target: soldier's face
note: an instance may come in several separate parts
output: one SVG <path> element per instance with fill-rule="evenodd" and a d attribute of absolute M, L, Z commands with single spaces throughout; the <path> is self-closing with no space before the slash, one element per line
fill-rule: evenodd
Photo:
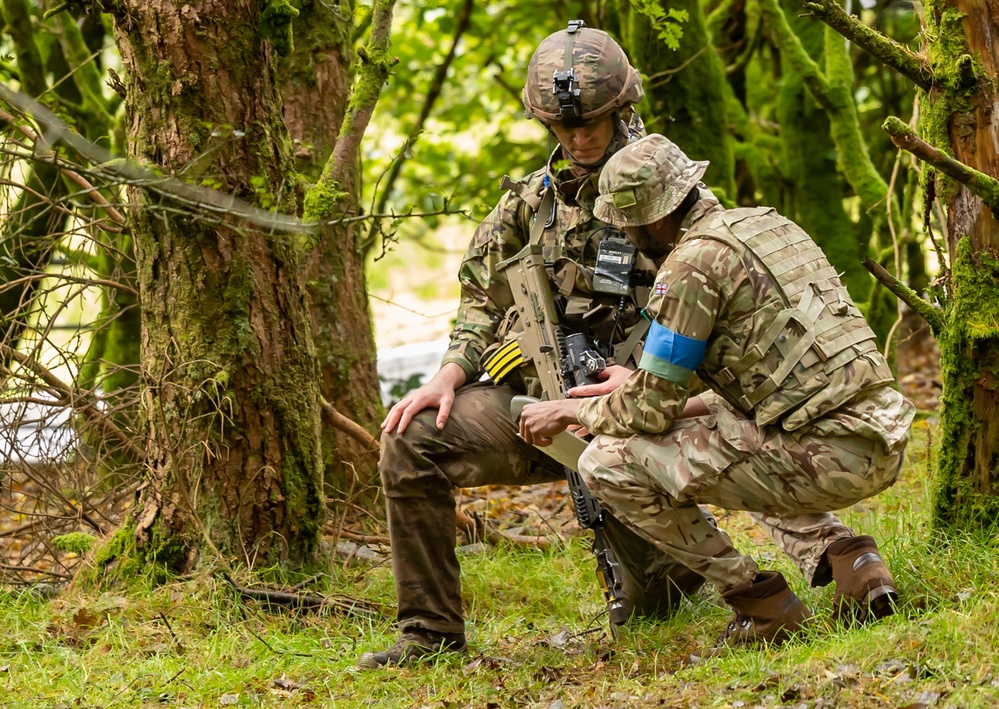
<path fill-rule="evenodd" d="M 679 233 L 679 223 L 671 214 L 647 225 L 623 227 L 628 239 L 635 248 L 654 261 L 658 261 L 665 258 L 670 252 Z"/>
<path fill-rule="evenodd" d="M 613 115 L 609 115 L 591 122 L 584 123 L 570 127 L 562 122 L 553 121 L 550 125 L 552 131 L 561 145 L 569 154 L 574 161 L 583 165 L 590 165 L 598 163 L 603 157 L 614 136 L 615 128 Z"/>

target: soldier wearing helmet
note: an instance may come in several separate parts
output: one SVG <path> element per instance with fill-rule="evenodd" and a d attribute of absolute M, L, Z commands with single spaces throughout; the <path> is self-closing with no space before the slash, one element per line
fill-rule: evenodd
<path fill-rule="evenodd" d="M 360 667 L 401 664 L 441 650 L 462 651 L 466 647 L 456 544 L 454 488 L 498 484 L 533 484 L 564 479 L 562 466 L 522 440 L 509 414 L 511 399 L 518 393 L 540 394 L 540 385 L 531 365 L 500 355 L 521 328 L 508 282 L 499 266 L 529 243 L 541 246 L 548 264 L 565 334 L 581 333 L 607 358 L 606 383 L 578 388 L 579 396 L 607 393 L 637 364 L 644 330 L 641 310 L 647 303 L 658 264 L 640 253 L 627 265 L 624 279 L 598 278 L 594 268 L 605 244 L 627 244 L 622 231 L 594 215 L 601 164 L 644 132 L 632 105 L 643 97 L 640 77 L 611 36 L 575 21 L 542 41 L 532 58 L 524 93 L 525 113 L 542 121 L 559 141 L 546 166 L 518 181 L 504 180 L 505 194 L 475 231 L 459 271 L 461 299 L 448 351 L 436 376 L 392 407 L 382 425 L 380 470 L 386 501 L 401 636 L 390 649 L 361 656 Z M 642 615 L 670 614 L 683 596 L 700 588 L 704 579 L 611 516 L 603 532 L 623 571 L 625 611 Z M 824 530 L 808 521 L 772 519 L 769 530 L 806 571 L 815 567 L 812 550 Z"/>
<path fill-rule="evenodd" d="M 738 554 L 723 531 L 706 532 L 698 502 L 751 511 L 758 517 L 805 514 L 825 529 L 820 561 L 827 573 L 812 576 L 813 585 L 835 581 L 834 616 L 861 621 L 891 614 L 897 596 L 892 578 L 871 536 L 857 536 L 830 513 L 883 491 L 897 479 L 915 408 L 892 387 L 893 377 L 869 327 L 818 246 L 797 225 L 768 208 L 726 210 L 704 194 L 700 180 L 708 163 L 692 161 L 666 137 L 651 135 L 625 147 L 610 159 L 600 175 L 597 216 L 625 230 L 633 245 L 648 253 L 664 257 L 646 311 L 653 322 L 639 367 L 612 393 L 591 399 L 544 402 L 525 408 L 520 423 L 524 440 L 544 442 L 566 425 L 581 423 L 596 435 L 579 461 L 580 471 L 598 500 L 618 518 L 714 584 L 736 613 L 721 639 L 736 644 L 782 641 L 811 615 L 778 572 L 761 572 L 752 558 Z M 689 400 L 689 387 L 695 371 L 709 390 Z"/>

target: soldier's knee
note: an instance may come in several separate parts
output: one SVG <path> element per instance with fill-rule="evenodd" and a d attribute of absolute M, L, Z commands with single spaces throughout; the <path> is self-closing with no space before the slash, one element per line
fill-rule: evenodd
<path fill-rule="evenodd" d="M 615 457 L 607 452 L 591 444 L 584 450 L 578 461 L 578 470 L 585 483 L 591 488 L 618 487 L 617 476 L 611 467 Z"/>
<path fill-rule="evenodd" d="M 404 433 L 395 432 L 383 433 L 380 442 L 379 472 L 386 495 L 394 497 L 426 496 L 425 488 L 432 478 L 444 478 L 432 460 L 433 451 L 440 446 L 439 433 L 435 422 L 436 410 L 421 412 L 414 417 L 407 427 Z"/>

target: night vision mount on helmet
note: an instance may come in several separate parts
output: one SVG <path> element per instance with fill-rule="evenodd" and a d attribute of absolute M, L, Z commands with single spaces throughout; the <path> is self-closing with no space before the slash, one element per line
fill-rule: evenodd
<path fill-rule="evenodd" d="M 572 20 L 566 29 L 552 34 L 542 41 L 532 57 L 528 70 L 528 78 L 523 91 L 523 100 L 527 119 L 535 117 L 544 123 L 559 121 L 571 126 L 592 121 L 638 102 L 644 96 L 640 74 L 630 64 L 624 51 L 610 35 L 603 31 L 586 27 L 582 20 Z"/>

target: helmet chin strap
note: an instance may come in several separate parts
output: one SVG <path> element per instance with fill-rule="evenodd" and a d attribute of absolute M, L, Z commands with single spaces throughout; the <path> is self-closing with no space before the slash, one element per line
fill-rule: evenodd
<path fill-rule="evenodd" d="M 592 163 L 587 163 L 576 160 L 566 147 L 559 142 L 559 146 L 575 167 L 591 172 L 598 170 L 619 150 L 625 146 L 631 138 L 631 133 L 621 116 L 621 111 L 614 111 L 614 135 L 600 159 Z M 559 140 L 549 124 L 544 127 L 548 129 L 549 147 L 548 154 L 551 155 L 551 139 Z"/>

